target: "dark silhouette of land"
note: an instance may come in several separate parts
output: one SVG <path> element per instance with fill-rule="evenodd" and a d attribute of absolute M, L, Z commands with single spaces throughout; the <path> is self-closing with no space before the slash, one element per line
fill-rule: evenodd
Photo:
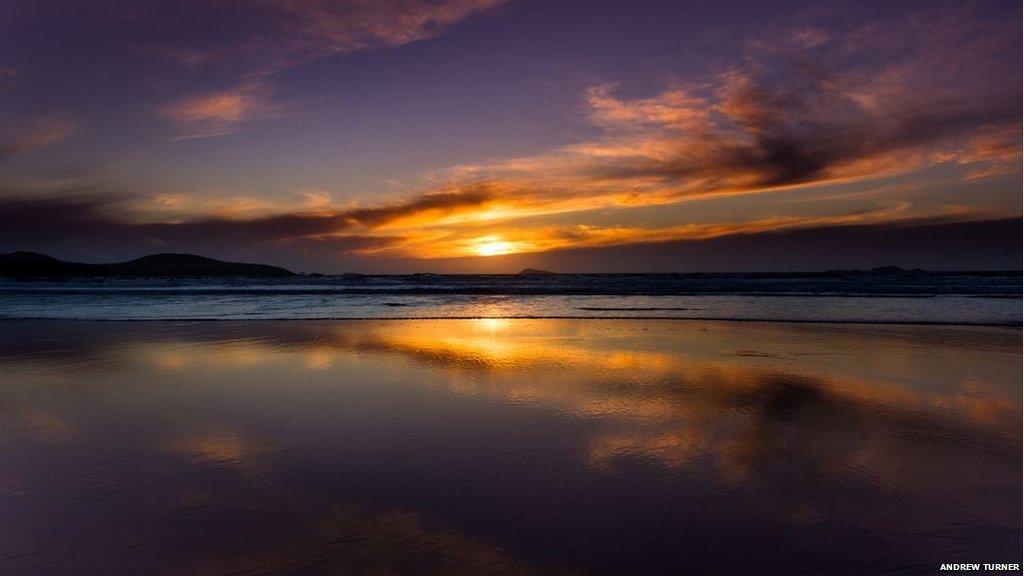
<path fill-rule="evenodd" d="M 150 255 L 127 262 L 108 264 L 92 264 L 62 261 L 43 254 L 28 252 L 14 252 L 0 255 L 0 277 L 27 278 L 117 277 L 131 278 L 152 277 L 274 277 L 294 276 L 293 272 L 282 268 L 261 264 L 226 262 L 195 255 L 170 253 Z"/>
<path fill-rule="evenodd" d="M 308 278 L 338 277 L 353 281 L 363 281 L 379 275 L 351 273 L 338 274 L 296 273 L 283 268 L 263 264 L 228 262 L 191 254 L 166 253 L 150 255 L 123 263 L 97 264 L 63 261 L 41 253 L 18 251 L 0 254 L 0 277 L 29 279 L 68 278 L 204 278 L 214 277 L 263 278 L 302 276 Z M 496 274 L 510 277 L 551 276 L 606 277 L 610 278 L 651 277 L 699 280 L 776 279 L 833 279 L 880 278 L 905 279 L 964 275 L 981 276 L 1020 275 L 1020 271 L 931 271 L 914 268 L 910 269 L 890 265 L 867 269 L 834 269 L 812 272 L 696 272 L 674 273 L 576 273 L 566 274 L 539 269 L 525 268 L 514 274 Z M 401 277 L 412 281 L 430 284 L 441 278 L 473 278 L 495 274 L 454 274 L 415 273 L 411 274 L 383 275 Z"/>

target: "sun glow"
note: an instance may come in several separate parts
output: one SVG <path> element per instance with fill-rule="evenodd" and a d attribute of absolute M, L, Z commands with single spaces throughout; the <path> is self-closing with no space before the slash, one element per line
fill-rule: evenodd
<path fill-rule="evenodd" d="M 516 243 L 493 239 L 484 239 L 475 245 L 473 249 L 479 256 L 494 256 L 508 254 L 515 252 L 517 248 Z"/>

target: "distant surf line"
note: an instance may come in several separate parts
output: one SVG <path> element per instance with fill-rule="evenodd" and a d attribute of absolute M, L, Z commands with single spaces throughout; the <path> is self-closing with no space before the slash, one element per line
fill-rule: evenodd
<path fill-rule="evenodd" d="M 591 311 L 700 311 L 707 310 L 700 308 L 678 307 L 592 307 L 582 306 L 577 308 L 578 310 Z"/>

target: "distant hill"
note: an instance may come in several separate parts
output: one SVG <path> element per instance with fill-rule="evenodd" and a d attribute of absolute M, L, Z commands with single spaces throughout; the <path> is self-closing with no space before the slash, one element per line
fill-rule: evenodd
<path fill-rule="evenodd" d="M 195 255 L 166 253 L 147 256 L 127 262 L 110 264 L 91 264 L 62 261 L 43 254 L 28 252 L 14 252 L 0 255 L 0 277 L 29 278 L 112 277 L 130 278 L 135 277 L 273 277 L 292 276 L 296 274 L 282 268 L 259 264 L 226 262 Z"/>
<path fill-rule="evenodd" d="M 517 273 L 520 275 L 554 275 L 555 273 L 550 271 L 530 268 L 526 268 Z"/>

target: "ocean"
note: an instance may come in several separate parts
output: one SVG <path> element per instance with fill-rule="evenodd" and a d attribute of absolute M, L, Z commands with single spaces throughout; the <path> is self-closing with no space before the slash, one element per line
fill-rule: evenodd
<path fill-rule="evenodd" d="M 0 281 L 0 318 L 100 320 L 170 320 L 445 318 L 650 318 L 828 322 L 1020 325 L 1022 317 L 1022 277 L 1020 272 L 949 273 L 921 272 L 876 274 L 837 272 L 794 274 L 593 274 L 539 275 L 444 275 L 422 274 L 387 276 L 354 275 L 268 279 L 83 279 L 67 281 Z"/>

